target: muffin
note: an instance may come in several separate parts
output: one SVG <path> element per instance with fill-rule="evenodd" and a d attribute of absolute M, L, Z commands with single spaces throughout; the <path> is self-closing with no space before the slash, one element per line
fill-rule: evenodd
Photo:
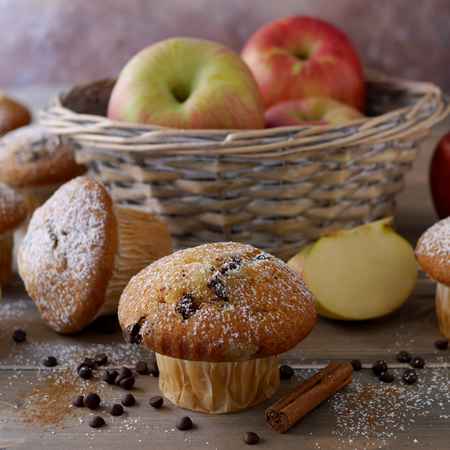
<path fill-rule="evenodd" d="M 424 233 L 419 240 L 416 249 L 416 256 L 419 263 L 423 270 L 428 274 L 430 278 L 437 282 L 436 291 L 436 311 L 441 333 L 448 338 L 450 338 L 450 295 L 449 291 L 450 281 L 450 216 L 435 224 Z"/>
<path fill-rule="evenodd" d="M 0 92 L 0 136 L 1 136 L 15 129 L 26 125 L 31 122 L 31 115 L 28 109 L 24 105 Z"/>
<path fill-rule="evenodd" d="M 23 194 L 27 202 L 30 214 L 39 206 L 44 203 L 59 186 L 75 177 L 85 173 L 85 167 L 76 163 L 72 148 L 63 142 L 60 137 L 49 133 L 43 127 L 36 125 L 31 125 L 9 133 L 0 140 L 0 181 L 12 186 Z"/>
<path fill-rule="evenodd" d="M 26 218 L 27 212 L 24 200 L 22 196 L 11 188 L 0 182 L 0 285 L 6 284 L 11 277 L 12 273 L 13 232 Z"/>
<path fill-rule="evenodd" d="M 210 413 L 227 413 L 251 407 L 271 397 L 279 386 L 278 355 L 292 348 L 310 332 L 317 320 L 313 297 L 306 287 L 301 277 L 280 260 L 249 245 L 230 242 L 209 244 L 176 252 L 155 262 L 133 277 L 121 296 L 118 313 L 121 326 L 128 341 L 141 344 L 155 352 L 160 372 L 159 385 L 163 394 L 175 404 L 188 409 Z"/>
<path fill-rule="evenodd" d="M 19 250 L 18 261 L 19 271 L 28 293 L 35 303 L 41 315 L 51 328 L 60 333 L 72 333 L 80 331 L 99 316 L 115 313 L 120 295 L 130 278 L 153 261 L 171 252 L 171 239 L 166 226 L 150 214 L 114 206 L 110 196 L 102 184 L 88 177 L 78 177 L 59 188 L 50 199 L 33 214 L 26 234 Z"/>

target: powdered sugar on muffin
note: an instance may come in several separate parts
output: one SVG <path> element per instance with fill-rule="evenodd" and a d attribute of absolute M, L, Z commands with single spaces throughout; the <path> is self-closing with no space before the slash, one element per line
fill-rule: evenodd
<path fill-rule="evenodd" d="M 24 200 L 22 196 L 10 187 L 0 182 L 0 233 L 11 230 L 19 225 L 26 218 L 27 212 Z"/>

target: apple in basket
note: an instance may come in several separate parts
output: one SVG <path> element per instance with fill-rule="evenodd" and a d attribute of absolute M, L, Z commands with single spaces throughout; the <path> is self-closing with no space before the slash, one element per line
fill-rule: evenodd
<path fill-rule="evenodd" d="M 113 120 L 186 129 L 260 129 L 264 127 L 264 110 L 262 98 L 257 85 L 249 69 L 239 55 L 222 45 L 211 41 L 188 38 L 171 38 L 157 43 L 141 51 L 132 58 L 123 69 L 112 92 L 108 108 L 108 117 Z"/>
<path fill-rule="evenodd" d="M 268 109 L 265 114 L 265 122 L 267 128 L 283 126 L 310 125 L 343 125 L 354 120 L 364 117 L 357 109 L 333 99 L 322 97 L 309 97 L 309 98 L 285 101 L 277 104 Z"/>
<path fill-rule="evenodd" d="M 440 140 L 440 141 L 435 150 L 430 169 L 430 180 L 431 190 L 434 202 L 435 208 L 439 217 L 442 219 L 450 216 L 450 132 Z"/>
<path fill-rule="evenodd" d="M 249 39 L 242 52 L 243 59 L 248 64 L 254 75 L 262 93 L 266 108 L 282 101 L 315 96 L 330 97 L 348 104 L 362 111 L 365 104 L 365 85 L 363 71 L 358 55 L 347 36 L 337 28 L 330 24 L 321 20 L 309 17 L 295 16 L 275 21 L 262 27 Z"/>

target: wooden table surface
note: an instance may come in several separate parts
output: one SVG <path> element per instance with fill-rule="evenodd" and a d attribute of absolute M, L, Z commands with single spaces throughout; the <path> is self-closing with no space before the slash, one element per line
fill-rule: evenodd
<path fill-rule="evenodd" d="M 73 375 L 75 366 L 85 357 L 100 352 L 107 352 L 112 366 L 131 365 L 139 359 L 148 358 L 148 353 L 133 346 L 124 344 L 119 331 L 109 334 L 91 330 L 74 337 L 59 336 L 45 327 L 19 281 L 5 291 L 0 307 L 0 449 L 102 449 L 133 450 L 218 449 L 222 450 L 246 448 L 241 436 L 247 431 L 257 432 L 262 439 L 258 447 L 270 449 L 394 449 L 398 450 L 415 449 L 440 450 L 450 449 L 450 352 L 437 351 L 432 344 L 439 337 L 434 311 L 432 284 L 421 277 L 414 294 L 404 307 L 390 317 L 376 321 L 357 323 L 341 323 L 322 319 L 311 335 L 297 348 L 283 357 L 296 368 L 295 378 L 282 384 L 281 394 L 331 360 L 362 359 L 365 369 L 355 374 L 353 384 L 319 407 L 285 435 L 279 435 L 268 428 L 264 421 L 263 411 L 267 404 L 239 414 L 211 416 L 183 411 L 169 404 L 157 412 L 148 405 L 148 399 L 158 392 L 157 379 L 150 376 L 138 376 L 134 392 L 139 405 L 128 408 L 125 416 L 113 418 L 105 409 L 122 396 L 123 391 L 99 381 L 82 381 Z M 414 169 L 408 176 L 405 191 L 400 195 L 396 223 L 399 231 L 414 242 L 423 230 L 435 221 L 427 185 L 427 169 L 431 152 L 437 139 L 450 125 L 449 121 L 436 129 L 424 145 Z M 99 413 L 107 420 L 107 426 L 99 430 L 90 429 L 87 424 L 90 414 L 86 409 L 67 408 L 75 393 L 98 391 L 104 401 Z M 418 385 L 406 386 L 399 380 L 405 366 L 395 362 L 395 355 L 401 349 L 425 357 L 426 367 L 419 371 Z M 15 95 L 37 107 L 43 105 L 56 90 L 54 86 L 18 90 Z M 391 384 L 381 384 L 371 373 L 369 366 L 380 357 L 392 363 L 397 380 Z M 196 426 L 192 431 L 182 432 L 175 429 L 176 418 L 189 413 Z M 29 340 L 22 344 L 12 343 L 11 334 L 15 327 L 25 328 Z M 48 355 L 56 355 L 60 364 L 54 369 L 43 368 L 42 359 Z"/>

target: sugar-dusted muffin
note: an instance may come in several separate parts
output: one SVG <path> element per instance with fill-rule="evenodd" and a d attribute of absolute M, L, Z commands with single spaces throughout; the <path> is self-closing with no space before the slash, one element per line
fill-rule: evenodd
<path fill-rule="evenodd" d="M 312 295 L 306 287 L 301 277 L 280 260 L 249 245 L 229 242 L 208 244 L 180 251 L 157 261 L 133 277 L 121 296 L 119 307 L 119 321 L 126 337 L 130 342 L 139 343 L 155 351 L 160 371 L 160 389 L 166 397 L 181 407 L 211 413 L 232 412 L 252 406 L 272 396 L 279 384 L 278 355 L 292 348 L 310 332 L 316 322 L 316 312 Z"/>
<path fill-rule="evenodd" d="M 22 196 L 11 188 L 0 182 L 0 285 L 6 284 L 11 277 L 12 269 L 13 231 L 26 219 L 27 211 L 25 202 Z"/>
<path fill-rule="evenodd" d="M 82 329 L 100 315 L 115 313 L 120 295 L 130 278 L 150 263 L 171 252 L 171 239 L 166 225 L 147 213 L 114 206 L 110 196 L 102 184 L 88 177 L 78 177 L 63 186 L 42 206 L 35 211 L 19 251 L 18 261 L 19 271 L 28 293 L 35 303 L 45 321 L 56 331 L 62 333 L 73 333 Z"/>
<path fill-rule="evenodd" d="M 31 122 L 31 113 L 24 105 L 1 92 L 0 93 L 0 136 L 1 136 L 17 128 L 25 126 Z"/>
<path fill-rule="evenodd" d="M 419 263 L 422 268 L 431 278 L 437 282 L 436 293 L 436 310 L 440 329 L 443 335 L 450 339 L 450 237 L 450 216 L 436 223 L 423 234 L 419 240 L 416 249 L 416 256 Z"/>
<path fill-rule="evenodd" d="M 82 165 L 76 163 L 73 150 L 70 146 L 62 141 L 60 137 L 49 133 L 46 129 L 38 125 L 30 125 L 8 133 L 0 141 L 0 181 L 12 186 L 23 194 L 27 201 L 30 214 L 36 208 L 46 201 L 55 190 L 64 183 L 84 173 L 86 168 Z"/>

